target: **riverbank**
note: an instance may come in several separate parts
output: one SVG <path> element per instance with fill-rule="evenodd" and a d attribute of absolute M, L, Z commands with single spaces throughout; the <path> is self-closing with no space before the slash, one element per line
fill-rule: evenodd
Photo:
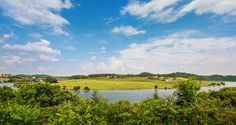
<path fill-rule="evenodd" d="M 74 88 L 79 86 L 81 90 L 82 88 L 83 90 L 86 86 L 87 87 L 92 90 L 127 90 L 146 89 L 153 89 L 155 85 L 156 86 L 160 89 L 170 89 L 174 88 L 175 85 L 181 81 L 186 80 L 183 78 L 177 78 L 174 80 L 171 79 L 163 81 L 164 80 L 152 80 L 148 79 L 145 77 L 130 77 L 126 78 L 115 78 L 111 79 L 107 78 L 97 78 L 89 79 L 69 80 L 63 80 L 57 81 L 59 82 L 53 85 L 58 85 L 63 88 L 63 87 L 70 90 Z M 208 81 L 199 81 L 200 85 L 203 86 L 207 86 L 212 82 Z"/>

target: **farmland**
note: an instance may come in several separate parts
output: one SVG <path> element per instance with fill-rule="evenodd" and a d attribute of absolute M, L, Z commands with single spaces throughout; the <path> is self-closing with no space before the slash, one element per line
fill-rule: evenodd
<path fill-rule="evenodd" d="M 102 77 L 104 78 L 90 78 L 86 79 L 68 80 L 59 80 L 57 84 L 56 82 L 55 85 L 58 85 L 62 87 L 64 86 L 68 89 L 72 89 L 77 86 L 80 86 L 81 90 L 82 89 L 85 87 L 89 87 L 90 89 L 97 90 L 108 90 L 123 89 L 121 90 L 128 89 L 153 89 L 156 84 L 160 89 L 162 89 L 173 88 L 175 85 L 181 81 L 185 80 L 185 78 L 176 78 L 176 80 L 171 80 L 173 79 L 169 78 L 165 80 L 153 80 L 149 79 L 146 77 L 134 77 L 116 78 L 108 78 Z M 201 82 L 201 86 L 206 86 L 211 82 L 199 81 L 200 84 Z"/>

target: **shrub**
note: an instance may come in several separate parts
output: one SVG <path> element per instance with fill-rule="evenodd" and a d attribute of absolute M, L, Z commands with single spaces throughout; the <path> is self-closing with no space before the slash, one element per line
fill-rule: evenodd
<path fill-rule="evenodd" d="M 221 85 L 225 85 L 225 83 L 223 82 L 221 82 Z"/>
<path fill-rule="evenodd" d="M 45 82 L 48 83 L 58 83 L 57 79 L 53 77 L 46 77 Z"/>
<path fill-rule="evenodd" d="M 191 79 L 181 82 L 176 86 L 175 86 L 177 89 L 175 93 L 177 97 L 176 103 L 179 105 L 184 106 L 188 105 L 196 100 L 197 93 L 200 89 L 200 87 L 195 80 Z"/>
<path fill-rule="evenodd" d="M 86 86 L 84 88 L 85 91 L 90 91 L 90 88 Z"/>
<path fill-rule="evenodd" d="M 73 90 L 76 90 L 74 91 L 80 90 L 80 86 L 75 86 L 74 85 Z"/>

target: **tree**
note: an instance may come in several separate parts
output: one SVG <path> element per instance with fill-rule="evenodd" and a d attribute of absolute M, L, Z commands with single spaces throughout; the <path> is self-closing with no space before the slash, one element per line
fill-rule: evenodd
<path fill-rule="evenodd" d="M 58 83 L 57 79 L 53 77 L 46 77 L 45 82 L 48 83 Z"/>
<path fill-rule="evenodd" d="M 156 85 L 154 86 L 155 92 L 156 94 L 157 92 L 158 86 Z"/>
<path fill-rule="evenodd" d="M 95 102 L 99 102 L 101 99 L 100 95 L 99 95 L 98 91 L 94 90 L 91 96 L 91 100 L 92 98 Z"/>
<path fill-rule="evenodd" d="M 90 91 L 90 88 L 86 86 L 84 88 L 85 91 Z"/>
<path fill-rule="evenodd" d="M 12 89 L 12 88 L 4 86 L 5 87 L 0 87 L 0 102 L 2 102 L 10 100 L 14 98 L 15 98 L 15 93 Z"/>
<path fill-rule="evenodd" d="M 1 104 L 0 102 L 0 124 L 3 125 L 39 125 L 41 124 L 40 117 L 40 112 L 41 112 L 39 107 L 30 105 L 21 105 L 13 103 L 5 102 L 7 103 Z"/>
<path fill-rule="evenodd" d="M 196 100 L 197 93 L 200 89 L 200 87 L 194 79 L 188 79 L 188 80 L 180 82 L 177 86 L 175 86 L 177 89 L 175 93 L 177 97 L 176 103 L 179 105 L 183 106 L 187 106 L 188 105 Z"/>
<path fill-rule="evenodd" d="M 156 84 L 154 87 L 155 91 L 153 95 L 154 100 L 155 99 L 159 99 L 158 93 L 157 92 L 158 86 Z"/>
<path fill-rule="evenodd" d="M 76 90 L 74 91 L 80 90 L 80 86 L 75 86 L 74 85 L 73 90 Z"/>
<path fill-rule="evenodd" d="M 39 107 L 46 107 L 55 106 L 61 104 L 70 100 L 73 100 L 74 97 L 71 92 L 67 91 L 63 91 L 59 86 L 53 86 L 47 83 L 45 84 L 41 83 L 37 83 L 35 84 L 25 84 L 20 87 L 17 92 L 17 101 L 22 104 L 36 104 L 41 106 Z"/>

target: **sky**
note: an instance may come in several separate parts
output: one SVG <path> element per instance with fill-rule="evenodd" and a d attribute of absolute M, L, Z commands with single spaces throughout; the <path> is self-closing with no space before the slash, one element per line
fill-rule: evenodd
<path fill-rule="evenodd" d="M 209 74 L 236 75 L 236 0 L 0 0 L 0 73 L 25 74 L 46 74 L 62 76 L 66 75 L 104 73 L 137 74 L 141 72 L 163 73 L 180 72 L 186 72 L 207 75 Z"/>

